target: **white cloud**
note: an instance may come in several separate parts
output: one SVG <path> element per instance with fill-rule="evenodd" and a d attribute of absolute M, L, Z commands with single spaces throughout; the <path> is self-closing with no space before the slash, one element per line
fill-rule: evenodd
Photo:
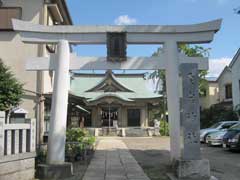
<path fill-rule="evenodd" d="M 231 58 L 221 58 L 217 59 L 210 59 L 209 62 L 209 72 L 208 76 L 211 77 L 218 77 L 222 71 L 225 67 L 225 66 L 229 65 L 230 61 L 231 63 Z"/>
<path fill-rule="evenodd" d="M 114 23 L 117 25 L 133 25 L 137 24 L 137 20 L 134 18 L 132 18 L 127 15 L 122 15 L 118 17 L 114 20 Z"/>

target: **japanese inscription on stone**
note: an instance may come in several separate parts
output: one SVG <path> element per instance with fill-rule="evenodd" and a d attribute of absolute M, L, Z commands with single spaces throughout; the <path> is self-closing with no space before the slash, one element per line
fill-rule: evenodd
<path fill-rule="evenodd" d="M 182 156 L 183 160 L 189 160 L 200 159 L 200 142 L 199 138 L 200 124 L 199 103 L 198 84 L 198 68 L 197 64 L 189 63 L 185 63 L 180 65 L 180 72 L 182 79 L 182 87 L 181 110 L 181 125 L 182 147 Z"/>

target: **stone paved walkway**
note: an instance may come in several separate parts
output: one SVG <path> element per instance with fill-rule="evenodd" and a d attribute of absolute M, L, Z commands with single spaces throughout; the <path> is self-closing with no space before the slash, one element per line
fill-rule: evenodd
<path fill-rule="evenodd" d="M 150 180 L 143 171 L 129 151 L 127 147 L 123 142 L 122 140 L 118 139 L 109 138 L 109 139 L 105 138 L 107 139 L 101 139 L 96 149 L 95 155 L 91 161 L 85 174 L 83 180 Z"/>

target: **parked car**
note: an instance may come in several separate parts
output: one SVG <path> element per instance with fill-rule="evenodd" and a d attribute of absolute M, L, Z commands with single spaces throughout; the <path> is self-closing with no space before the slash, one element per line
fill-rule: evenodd
<path fill-rule="evenodd" d="M 206 143 L 211 146 L 219 146 L 223 144 L 223 138 L 226 133 L 227 133 L 227 129 L 222 129 L 224 130 L 219 130 L 219 131 L 208 134 L 206 138 Z"/>
<path fill-rule="evenodd" d="M 221 129 L 215 132 L 209 133 L 206 138 L 206 143 L 211 146 L 219 146 L 223 144 L 223 138 L 226 133 L 227 133 L 228 129 L 236 125 L 237 123 L 235 124 L 234 122 L 233 126 L 229 126 L 231 127 L 225 129 Z"/>
<path fill-rule="evenodd" d="M 205 129 L 201 129 L 200 132 L 200 142 L 205 143 L 206 141 L 207 136 L 211 133 L 216 132 L 220 130 L 228 129 L 232 126 L 238 123 L 240 121 L 223 121 L 219 122 L 215 124 L 210 127 Z"/>
<path fill-rule="evenodd" d="M 223 139 L 223 148 L 226 148 L 232 150 L 240 150 L 240 123 L 238 123 L 238 124 L 230 128 L 224 136 Z"/>

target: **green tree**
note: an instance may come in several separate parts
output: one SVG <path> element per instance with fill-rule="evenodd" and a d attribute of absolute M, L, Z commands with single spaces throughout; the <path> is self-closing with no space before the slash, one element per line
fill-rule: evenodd
<path fill-rule="evenodd" d="M 9 68 L 5 65 L 4 64 L 0 58 L 0 111 L 4 111 L 8 112 L 14 107 L 18 105 L 19 105 L 20 102 L 23 94 L 23 84 L 22 84 L 19 82 L 17 80 L 11 72 Z"/>
<path fill-rule="evenodd" d="M 179 51 L 190 57 L 209 57 L 209 50 L 211 49 L 207 48 L 207 49 L 200 46 L 192 46 L 184 44 L 180 44 L 179 47 Z M 153 79 L 154 82 L 157 81 L 156 83 L 156 87 L 159 87 L 160 83 L 162 83 L 162 91 L 158 93 L 164 94 L 166 91 L 166 80 L 165 71 L 163 70 L 154 70 L 149 76 L 150 79 Z M 207 74 L 207 71 L 205 70 L 201 70 L 203 71 L 199 71 L 199 93 L 200 95 L 204 95 L 205 92 L 207 87 L 207 82 L 205 78 Z M 152 56 L 157 56 L 162 52 L 162 48 L 158 48 L 156 52 L 154 52 Z"/>
<path fill-rule="evenodd" d="M 240 104 L 239 104 L 234 107 L 234 111 L 236 114 L 238 118 L 239 121 L 240 119 Z"/>

